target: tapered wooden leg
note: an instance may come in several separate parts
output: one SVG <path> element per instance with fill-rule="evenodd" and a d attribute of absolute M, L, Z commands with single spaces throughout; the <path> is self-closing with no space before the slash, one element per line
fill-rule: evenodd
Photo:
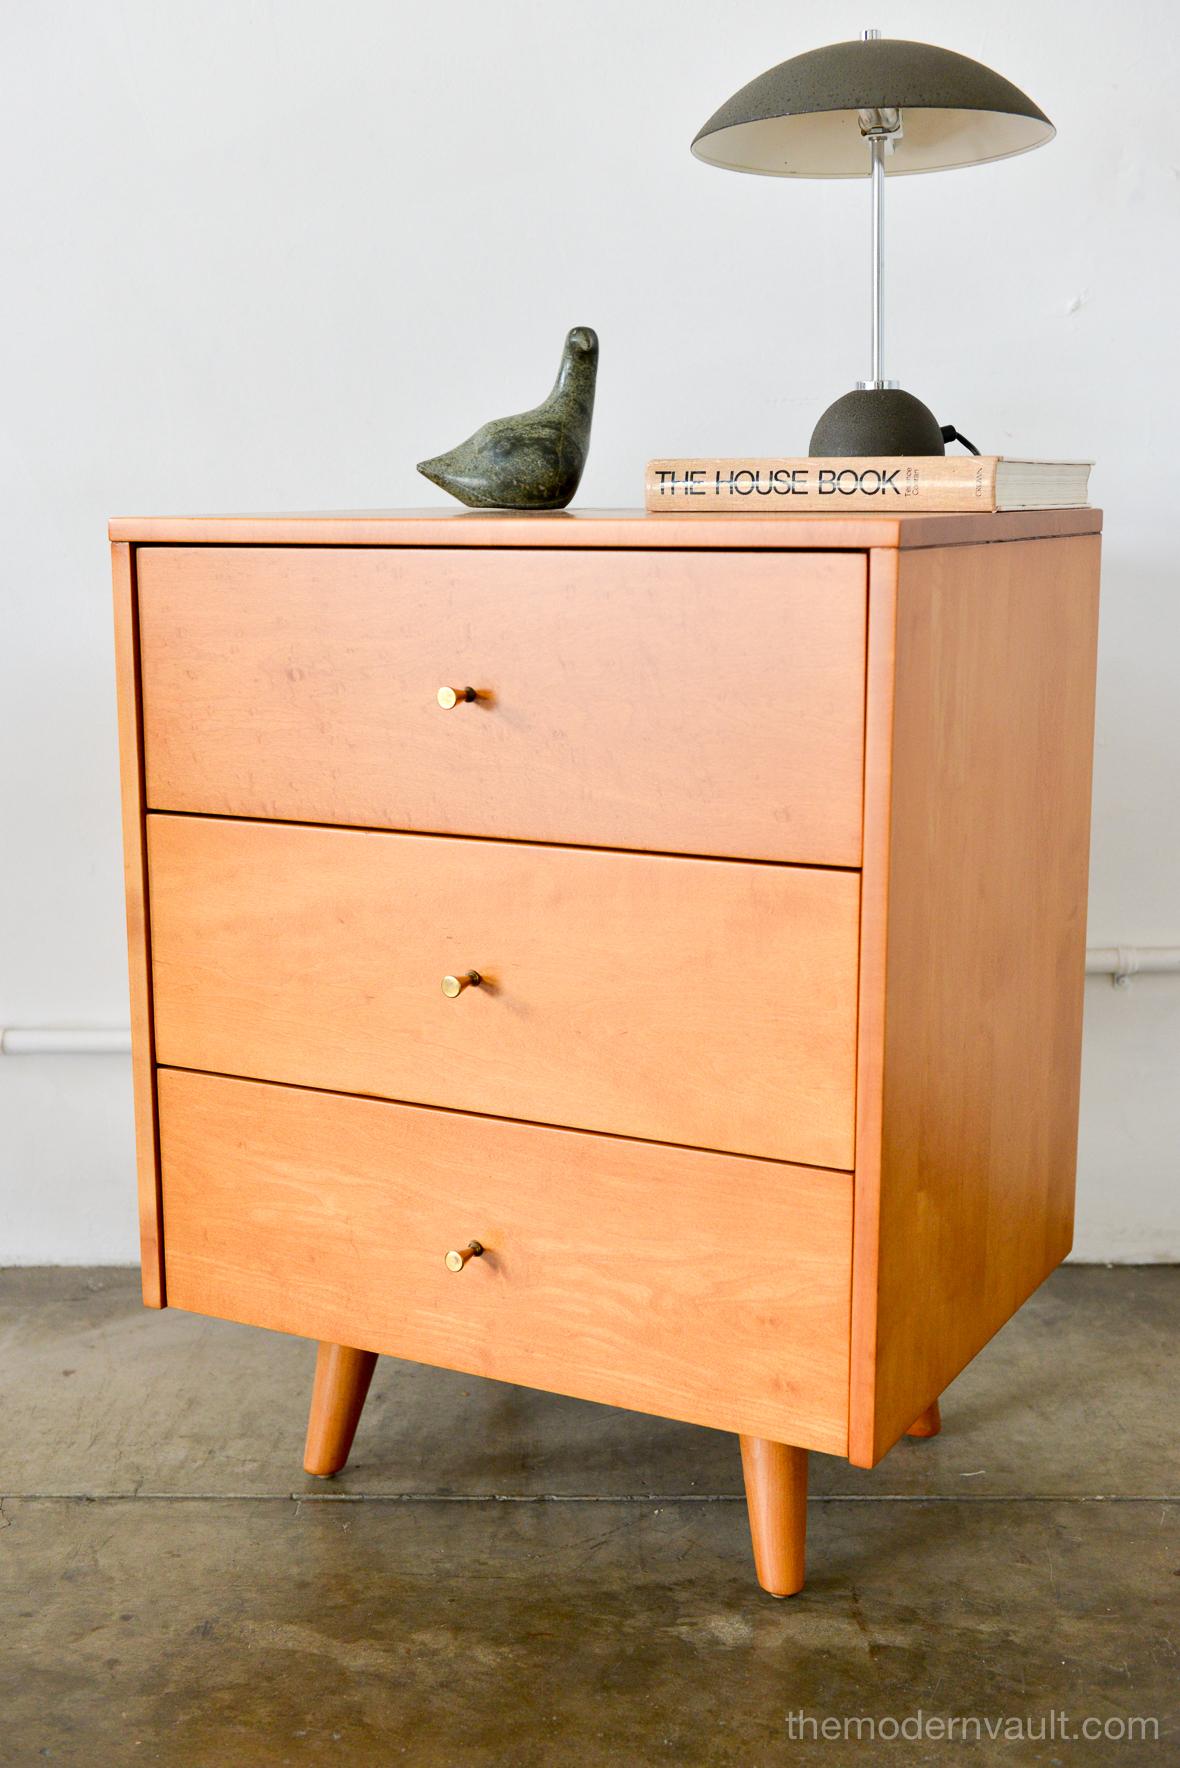
<path fill-rule="evenodd" d="M 928 1438 L 936 1436 L 941 1430 L 940 1403 L 937 1399 L 914 1420 L 905 1433 L 908 1437 L 919 1438 Z"/>
<path fill-rule="evenodd" d="M 319 1345 L 303 1465 L 307 1473 L 327 1478 L 343 1467 L 348 1458 L 377 1360 L 377 1354 L 322 1341 Z"/>
<path fill-rule="evenodd" d="M 806 1509 L 808 1457 L 805 1449 L 741 1434 L 740 1445 L 756 1573 L 762 1589 L 777 1597 L 791 1596 L 803 1587 L 805 1575 Z"/>

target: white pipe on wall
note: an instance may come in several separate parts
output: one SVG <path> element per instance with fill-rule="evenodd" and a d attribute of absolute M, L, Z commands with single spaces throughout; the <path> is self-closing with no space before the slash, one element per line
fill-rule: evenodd
<path fill-rule="evenodd" d="M 125 1027 L 12 1027 L 0 1029 L 0 1055 L 125 1054 L 130 1052 L 130 1030 Z"/>
<path fill-rule="evenodd" d="M 1127 987 L 1134 975 L 1148 973 L 1180 973 L 1180 947 L 1154 947 L 1117 946 L 1102 948 L 1088 948 L 1086 956 L 1086 975 L 1109 975 L 1116 987 Z"/>
<path fill-rule="evenodd" d="M 127 1054 L 130 1050 L 130 1033 L 127 1027 L 11 1027 L 0 1029 L 0 1055 L 22 1055 Z M 1086 975 L 1110 975 L 1115 986 L 1127 987 L 1134 976 L 1152 973 L 1180 974 L 1180 947 L 1121 946 L 1088 948 L 1086 955 Z"/>

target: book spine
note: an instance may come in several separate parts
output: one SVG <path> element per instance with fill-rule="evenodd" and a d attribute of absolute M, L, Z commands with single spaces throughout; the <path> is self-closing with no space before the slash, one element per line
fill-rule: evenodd
<path fill-rule="evenodd" d="M 995 511 L 996 456 L 964 458 L 920 457 L 865 459 L 814 458 L 791 459 L 658 459 L 647 463 L 645 502 L 647 511 L 683 514 L 716 511 L 765 515 L 768 511 L 835 512 Z"/>

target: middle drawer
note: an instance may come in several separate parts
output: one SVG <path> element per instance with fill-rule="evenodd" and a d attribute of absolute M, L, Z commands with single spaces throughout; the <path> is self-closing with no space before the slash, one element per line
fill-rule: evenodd
<path fill-rule="evenodd" d="M 153 814 L 148 827 L 156 1059 L 169 1064 L 846 1169 L 852 1167 L 859 875 L 816 869 Z M 454 999 L 441 992 L 444 975 L 483 977 Z"/>

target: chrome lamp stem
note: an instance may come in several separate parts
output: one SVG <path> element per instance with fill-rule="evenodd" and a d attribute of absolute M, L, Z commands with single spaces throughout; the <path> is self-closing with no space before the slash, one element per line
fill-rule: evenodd
<path fill-rule="evenodd" d="M 873 135 L 869 142 L 872 159 L 872 300 L 871 385 L 879 389 L 885 385 L 883 363 L 884 341 L 884 196 L 885 174 L 884 162 L 885 142 L 883 136 Z"/>
<path fill-rule="evenodd" d="M 871 378 L 867 385 L 876 390 L 886 386 L 883 367 L 884 347 L 884 223 L 885 146 L 887 138 L 901 134 L 901 113 L 895 109 L 861 109 L 859 116 L 861 133 L 868 142 L 871 156 L 872 248 L 872 299 Z M 878 28 L 866 28 L 862 35 L 866 42 L 880 39 L 881 33 Z"/>

